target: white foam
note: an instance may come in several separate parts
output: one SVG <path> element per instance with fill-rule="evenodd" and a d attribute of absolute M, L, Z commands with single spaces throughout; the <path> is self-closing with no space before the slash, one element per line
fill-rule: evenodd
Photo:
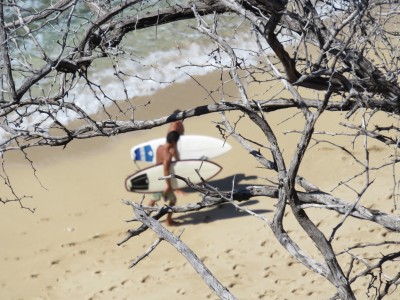
<path fill-rule="evenodd" d="M 152 51 L 134 61 L 131 57 L 119 55 L 118 59 L 119 77 L 115 75 L 115 71 L 108 62 L 94 64 L 89 70 L 88 78 L 93 82 L 92 89 L 88 86 L 84 78 L 80 78 L 79 82 L 63 101 L 73 103 L 89 115 L 95 114 L 102 110 L 104 106 L 108 106 L 114 101 L 121 101 L 140 96 L 148 96 L 176 82 L 182 82 L 189 79 L 193 76 L 204 75 L 217 69 L 216 63 L 209 55 L 216 44 L 205 39 L 200 40 L 196 35 L 189 35 L 195 40 L 191 44 L 185 41 L 186 48 L 182 47 L 171 48 L 166 50 Z M 42 129 L 50 127 L 53 121 L 47 114 L 33 113 L 28 117 L 24 119 L 17 129 L 32 130 L 32 124 L 39 124 Z M 61 124 L 66 125 L 77 118 L 78 114 L 64 109 L 53 113 Z M 237 39 L 233 40 L 238 48 L 256 50 L 256 46 L 249 36 L 241 35 L 242 40 Z M 237 55 L 245 59 L 247 64 L 256 63 L 256 59 L 247 50 L 237 50 Z M 231 61 L 225 53 L 221 55 L 221 64 L 229 66 Z M 52 109 L 46 107 L 43 109 Z"/>

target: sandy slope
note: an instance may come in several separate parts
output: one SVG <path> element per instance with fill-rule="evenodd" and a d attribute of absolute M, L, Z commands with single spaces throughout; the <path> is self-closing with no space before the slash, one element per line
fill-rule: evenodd
<path fill-rule="evenodd" d="M 162 243 L 158 249 L 133 269 L 128 269 L 129 263 L 144 252 L 156 240 L 156 236 L 149 231 L 119 247 L 116 243 L 124 238 L 126 230 L 138 224 L 124 222 L 132 217 L 131 209 L 121 203 L 122 199 L 141 201 L 142 196 L 124 191 L 124 178 L 137 169 L 128 156 L 131 146 L 164 135 L 167 129 L 163 127 L 113 138 L 73 142 L 64 149 L 58 148 L 33 149 L 28 153 L 34 161 L 40 183 L 21 154 L 10 154 L 6 167 L 16 190 L 22 194 L 33 195 L 34 199 L 26 199 L 25 204 L 36 208 L 34 215 L 12 204 L 2 207 L 0 221 L 0 299 L 217 299 L 187 262 L 168 243 Z M 335 289 L 323 279 L 313 274 L 289 256 L 277 242 L 266 224 L 227 205 L 213 209 L 176 216 L 181 226 L 172 229 L 175 234 L 182 234 L 182 240 L 192 248 L 218 278 L 240 299 L 326 299 L 333 295 Z M 221 188 L 231 188 L 234 174 L 236 185 L 268 183 L 265 178 L 271 174 L 263 171 L 254 159 L 230 138 L 233 151 L 215 159 L 224 169 L 212 182 Z M 344 177 L 355 167 L 346 156 L 331 146 L 324 145 L 313 149 L 306 157 L 306 168 L 301 169 L 301 174 L 323 188 L 333 188 L 331 179 Z M 177 84 L 143 101 L 152 100 L 152 104 L 137 111 L 138 118 L 160 116 L 177 108 L 185 109 L 192 106 L 191 100 L 199 105 L 207 103 L 204 91 L 194 83 Z M 340 250 L 351 240 L 362 241 L 374 234 L 377 241 L 384 238 L 399 239 L 395 234 L 383 235 L 376 226 L 352 220 L 346 223 L 334 244 Z M 384 171 L 377 180 L 376 187 L 364 205 L 371 206 L 378 201 L 389 212 L 393 206 L 389 188 L 390 172 Z M 219 137 L 214 121 L 219 121 L 219 116 L 215 114 L 185 121 L 186 134 L 204 134 Z M 242 205 L 272 219 L 275 200 L 261 197 Z M 288 213 L 287 228 L 299 243 L 312 253 L 319 255 Z M 328 231 L 332 223 L 342 220 L 335 214 L 312 210 L 310 215 L 318 221 L 321 229 Z M 261 143 L 266 141 L 248 120 L 239 121 L 240 128 L 245 129 L 251 139 Z M 296 146 L 298 135 L 279 135 L 279 139 L 286 148 L 285 154 L 288 158 Z M 282 131 L 296 128 L 300 117 L 296 117 L 278 126 Z M 196 193 L 189 193 L 178 199 L 179 205 L 196 201 L 200 198 Z M 291 114 L 274 113 L 269 115 L 270 121 L 276 125 Z M 384 159 L 387 155 L 387 149 L 378 146 L 375 152 Z M 214 77 L 201 78 L 206 84 L 213 85 Z M 341 194 L 356 199 L 351 193 L 342 190 Z M 333 116 L 320 121 L 328 124 Z M 232 118 L 240 115 L 229 113 Z M 327 155 L 330 163 L 326 164 Z"/>

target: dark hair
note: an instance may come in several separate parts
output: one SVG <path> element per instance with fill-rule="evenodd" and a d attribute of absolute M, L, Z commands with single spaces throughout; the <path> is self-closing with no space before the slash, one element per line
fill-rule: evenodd
<path fill-rule="evenodd" d="M 172 131 L 168 133 L 166 139 L 167 143 L 173 143 L 173 142 L 177 143 L 179 139 L 180 135 L 177 131 Z"/>

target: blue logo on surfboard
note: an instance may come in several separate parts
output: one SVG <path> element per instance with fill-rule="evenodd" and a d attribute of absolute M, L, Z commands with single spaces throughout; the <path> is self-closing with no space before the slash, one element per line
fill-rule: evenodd
<path fill-rule="evenodd" d="M 146 146 L 135 149 L 135 160 L 143 161 L 152 162 L 154 157 L 154 152 L 151 146 L 150 145 L 146 145 Z"/>

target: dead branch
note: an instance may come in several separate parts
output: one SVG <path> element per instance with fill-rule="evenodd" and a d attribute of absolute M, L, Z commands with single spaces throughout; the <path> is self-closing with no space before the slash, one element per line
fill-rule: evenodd
<path fill-rule="evenodd" d="M 153 218 L 147 216 L 146 212 L 138 205 L 132 201 L 131 204 L 137 219 L 150 228 L 162 239 L 167 241 L 179 251 L 188 261 L 202 278 L 205 282 L 215 293 L 221 299 L 238 299 L 233 295 L 218 281 L 204 264 L 189 247 L 182 242 L 178 237 L 174 235 Z"/>

